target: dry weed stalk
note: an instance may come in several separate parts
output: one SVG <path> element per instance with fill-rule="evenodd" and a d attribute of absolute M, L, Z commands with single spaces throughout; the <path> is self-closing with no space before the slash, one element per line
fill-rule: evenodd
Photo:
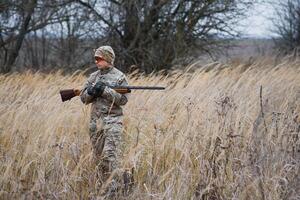
<path fill-rule="evenodd" d="M 165 85 L 169 88 L 164 92 L 145 91 L 133 92 L 125 109 L 125 120 L 124 141 L 126 142 L 123 163 L 126 168 L 134 167 L 135 171 L 134 179 L 135 183 L 133 190 L 123 198 L 129 199 L 299 199 L 300 142 L 299 138 L 300 124 L 300 74 L 299 61 L 284 61 L 275 65 L 265 59 L 248 65 L 240 63 L 230 66 L 226 66 L 216 63 L 206 66 L 191 73 L 175 72 L 167 77 L 159 75 L 144 76 L 136 74 L 130 75 L 131 85 Z M 87 130 L 89 107 L 84 106 L 79 99 L 74 99 L 70 102 L 62 103 L 58 94 L 59 88 L 80 87 L 87 78 L 78 72 L 71 76 L 64 76 L 60 72 L 49 74 L 35 73 L 0 75 L 0 199 L 16 198 L 21 199 L 95 199 L 100 195 Z"/>

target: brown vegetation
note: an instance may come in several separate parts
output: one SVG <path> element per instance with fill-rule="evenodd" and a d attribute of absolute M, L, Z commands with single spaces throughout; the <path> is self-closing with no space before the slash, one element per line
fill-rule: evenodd
<path fill-rule="evenodd" d="M 130 74 L 130 85 L 167 85 L 167 91 L 141 91 L 133 92 L 129 102 L 125 107 L 125 128 L 124 132 L 125 150 L 123 166 L 135 168 L 135 187 L 127 199 L 299 199 L 299 174 L 300 160 L 299 156 L 300 102 L 300 69 L 298 60 L 284 61 L 276 65 L 270 61 L 262 60 L 246 65 L 238 63 L 230 65 L 210 64 L 192 72 L 175 72 L 169 76 L 151 75 L 147 76 Z M 62 103 L 58 93 L 59 89 L 81 86 L 86 78 L 78 72 L 70 76 L 64 76 L 60 73 L 47 74 L 29 73 L 23 74 L 0 75 L 0 198 L 59 199 L 96 199 L 99 194 L 88 133 L 89 107 L 82 104 L 78 98 L 66 103 Z"/>

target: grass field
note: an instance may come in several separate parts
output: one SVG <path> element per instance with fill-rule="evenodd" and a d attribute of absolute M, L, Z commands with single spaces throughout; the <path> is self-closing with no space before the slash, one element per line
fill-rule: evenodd
<path fill-rule="evenodd" d="M 135 171 L 134 175 L 135 183 L 133 190 L 125 199 L 270 199 L 300 199 L 300 138 L 300 61 L 284 59 L 279 64 L 269 60 L 261 60 L 246 64 L 236 62 L 229 65 L 212 63 L 195 70 L 196 66 L 192 66 L 186 71 L 177 71 L 167 76 L 159 75 L 147 75 L 129 74 L 130 85 L 156 85 L 167 86 L 166 91 L 136 91 L 131 94 L 129 102 L 124 108 L 124 138 L 125 144 L 123 164 L 124 169 L 134 167 Z M 87 78 L 79 72 L 64 77 L 61 73 L 44 74 L 28 72 L 21 74 L 0 75 L 0 199 L 97 199 L 99 195 L 95 175 L 95 169 L 88 132 L 89 107 L 82 104 L 78 97 L 62 104 L 58 91 L 65 88 L 81 87 Z"/>

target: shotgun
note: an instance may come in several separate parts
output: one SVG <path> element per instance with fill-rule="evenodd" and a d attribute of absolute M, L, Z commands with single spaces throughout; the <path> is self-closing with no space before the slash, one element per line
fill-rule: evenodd
<path fill-rule="evenodd" d="M 123 94 L 130 93 L 132 89 L 133 90 L 164 90 L 165 88 L 166 87 L 144 86 L 112 86 L 106 85 L 109 87 L 113 89 L 117 92 L 121 94 Z M 63 102 L 69 100 L 71 100 L 73 97 L 78 96 L 80 95 L 81 91 L 80 89 L 66 89 L 64 90 L 60 90 L 60 95 Z"/>

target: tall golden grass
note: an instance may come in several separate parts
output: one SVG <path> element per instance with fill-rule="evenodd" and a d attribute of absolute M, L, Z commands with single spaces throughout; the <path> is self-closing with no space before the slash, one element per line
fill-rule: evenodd
<path fill-rule="evenodd" d="M 214 63 L 198 68 L 198 62 L 185 71 L 178 71 L 166 76 L 133 74 L 129 75 L 130 85 L 158 85 L 167 86 L 166 91 L 135 91 L 131 95 L 128 103 L 125 107 L 124 136 L 125 147 L 122 167 L 134 167 L 135 171 L 134 176 L 135 182 L 133 190 L 125 199 L 276 199 L 299 199 L 300 145 L 299 137 L 300 121 L 300 62 L 296 60 L 284 60 L 278 64 L 265 60 L 258 60 L 251 64 L 235 63 L 228 65 Z M 98 199 L 99 190 L 95 176 L 96 171 L 88 134 L 89 107 L 82 104 L 77 97 L 63 104 L 58 93 L 60 89 L 81 87 L 87 78 L 79 72 L 65 76 L 59 72 L 48 74 L 28 72 L 21 74 L 0 75 L 0 199 Z"/>

